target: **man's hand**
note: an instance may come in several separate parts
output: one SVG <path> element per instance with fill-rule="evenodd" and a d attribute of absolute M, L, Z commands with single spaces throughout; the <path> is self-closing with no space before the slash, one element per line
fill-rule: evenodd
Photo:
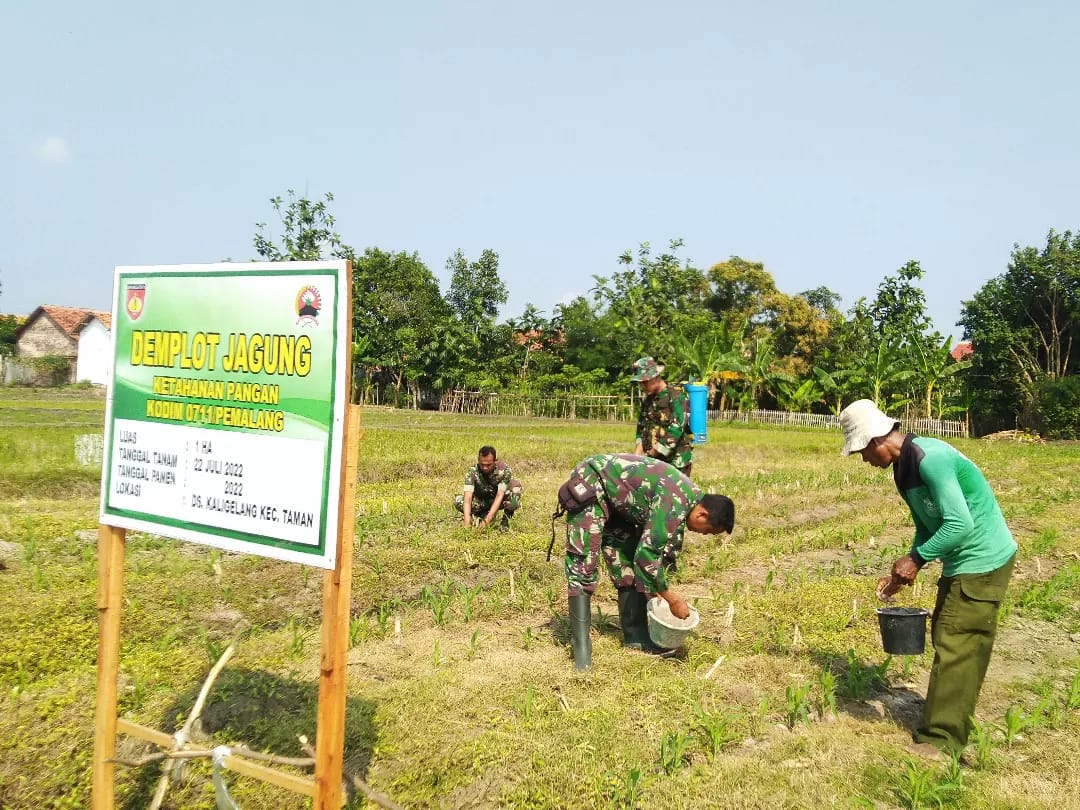
<path fill-rule="evenodd" d="M 690 613 L 689 605 L 678 595 L 670 591 L 660 594 L 667 602 L 670 610 L 673 615 L 680 619 L 685 619 L 689 617 Z"/>
<path fill-rule="evenodd" d="M 471 518 L 467 511 L 464 515 L 464 526 L 466 527 L 470 527 L 471 525 Z"/>
<path fill-rule="evenodd" d="M 636 443 L 635 448 L 634 454 L 639 456 L 644 455 L 643 445 L 640 441 Z"/>
<path fill-rule="evenodd" d="M 880 577 L 877 583 L 876 594 L 879 599 L 886 602 L 893 602 L 893 596 L 905 583 L 891 576 Z"/>
<path fill-rule="evenodd" d="M 891 574 L 893 578 L 901 580 L 905 584 L 913 584 L 919 572 L 919 567 L 915 562 L 909 553 L 894 561 Z"/>

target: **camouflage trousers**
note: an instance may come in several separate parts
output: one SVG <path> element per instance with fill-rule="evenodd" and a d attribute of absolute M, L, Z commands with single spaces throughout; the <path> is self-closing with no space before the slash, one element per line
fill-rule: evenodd
<path fill-rule="evenodd" d="M 633 587 L 642 592 L 647 592 L 635 574 L 634 559 L 642 530 L 617 515 L 606 518 L 602 507 L 599 502 L 576 513 L 568 514 L 566 518 L 567 533 L 565 563 L 569 596 L 594 593 L 599 580 L 599 558 L 603 557 L 609 577 L 616 588 Z"/>
<path fill-rule="evenodd" d="M 513 479 L 498 509 L 505 511 L 507 515 L 512 515 L 520 507 L 523 488 L 521 482 Z M 492 506 L 492 500 L 485 501 L 477 498 L 474 492 L 471 508 L 472 516 L 477 517 L 485 517 Z M 462 514 L 464 510 L 464 493 L 455 496 L 453 500 L 455 510 Z"/>

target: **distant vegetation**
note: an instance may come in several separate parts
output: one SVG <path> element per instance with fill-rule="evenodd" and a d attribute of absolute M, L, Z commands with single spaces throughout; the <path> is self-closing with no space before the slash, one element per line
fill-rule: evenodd
<path fill-rule="evenodd" d="M 929 329 L 919 261 L 910 261 L 880 282 L 874 299 L 859 299 L 846 312 L 839 310 L 840 295 L 824 286 L 789 294 L 779 290 L 764 264 L 734 256 L 701 270 L 680 258 L 681 239 L 656 254 L 647 242 L 617 258 L 622 268 L 607 276 L 578 267 L 590 294 L 556 306 L 549 317 L 529 303 L 520 315 L 497 322 L 498 309 L 509 299 L 496 252 L 486 249 L 474 260 L 457 250 L 446 263 L 451 281 L 445 296 L 432 272 L 415 253 L 353 248 L 340 239 L 330 207 L 333 196 L 313 200 L 290 193 L 270 201 L 281 222 L 276 240 L 265 223 L 258 224 L 253 246 L 265 260 L 351 258 L 354 266 L 354 350 L 357 399 L 376 390 L 380 400 L 406 406 L 431 405 L 441 392 L 453 389 L 541 394 L 567 392 L 626 395 L 631 360 L 648 353 L 667 364 L 669 380 L 696 380 L 711 386 L 711 408 L 766 409 L 835 413 L 851 399 L 870 396 L 889 411 L 913 417 L 968 419 L 977 434 L 1019 427 L 1062 439 L 1080 435 L 1080 236 L 1049 232 L 1045 248 L 1015 246 L 1006 272 L 986 283 L 964 306 L 961 321 L 975 353 L 959 362 L 950 355 L 954 339 Z"/>

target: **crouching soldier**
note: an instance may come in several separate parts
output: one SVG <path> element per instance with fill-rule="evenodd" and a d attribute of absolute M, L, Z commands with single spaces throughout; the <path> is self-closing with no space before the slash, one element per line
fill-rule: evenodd
<path fill-rule="evenodd" d="M 462 493 L 454 497 L 454 509 L 462 513 L 465 527 L 475 525 L 483 529 L 490 525 L 499 511 L 503 511 L 500 526 L 504 530 L 509 528 L 509 521 L 521 504 L 522 484 L 513 477 L 511 469 L 505 462 L 497 460 L 497 454 L 494 447 L 486 445 L 479 450 L 477 463 L 466 471 Z"/>
<path fill-rule="evenodd" d="M 686 475 L 663 461 L 627 454 L 598 454 L 585 459 L 576 466 L 567 484 L 582 494 L 585 505 L 567 513 L 565 566 L 575 668 L 581 670 L 591 667 L 590 601 L 599 581 L 598 565 L 601 554 L 617 593 L 624 647 L 650 652 L 660 652 L 648 635 L 647 604 L 650 593 L 665 599 L 676 618 L 688 618 L 689 606 L 668 584 L 667 575 L 682 547 L 684 528 L 703 534 L 731 533 L 734 525 L 734 504 L 727 496 L 703 493 Z"/>

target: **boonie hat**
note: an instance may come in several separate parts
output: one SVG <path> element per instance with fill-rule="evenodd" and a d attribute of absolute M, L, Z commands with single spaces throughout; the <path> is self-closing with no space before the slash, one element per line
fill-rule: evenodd
<path fill-rule="evenodd" d="M 842 454 L 846 456 L 862 451 L 872 439 L 888 435 L 900 422 L 884 414 L 871 399 L 860 399 L 850 404 L 838 415 L 844 438 Z"/>
<path fill-rule="evenodd" d="M 632 367 L 633 373 L 631 381 L 642 381 L 652 379 L 660 375 L 664 370 L 665 366 L 657 363 L 653 357 L 646 356 L 636 360 Z"/>

